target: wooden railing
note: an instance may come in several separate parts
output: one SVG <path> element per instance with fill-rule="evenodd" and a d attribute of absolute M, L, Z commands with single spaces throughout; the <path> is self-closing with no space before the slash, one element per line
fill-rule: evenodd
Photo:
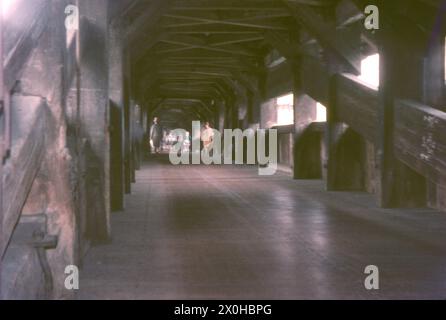
<path fill-rule="evenodd" d="M 446 184 L 446 113 L 430 107 L 412 101 L 402 100 L 396 101 L 395 110 L 394 147 L 396 157 L 416 171 L 432 181 L 442 185 Z"/>
<path fill-rule="evenodd" d="M 393 140 L 395 157 L 429 180 L 441 185 L 446 184 L 446 125 L 446 112 L 413 101 L 403 100 L 396 100 L 394 108 L 394 135 Z M 355 76 L 348 74 L 336 74 L 333 81 L 320 61 L 314 58 L 305 58 L 302 69 L 303 91 L 315 100 L 324 103 L 325 100 L 330 109 L 329 99 L 335 99 L 335 120 L 345 123 L 367 140 L 379 147 L 379 121 L 380 99 L 379 92 L 363 83 Z M 336 86 L 332 90 L 336 96 L 329 97 L 330 86 Z"/>
<path fill-rule="evenodd" d="M 4 125 L 1 142 L 1 162 L 9 155 L 6 164 L 1 173 L 3 185 L 0 183 L 2 201 L 1 206 L 1 216 L 0 257 L 3 257 L 17 222 L 20 218 L 20 212 L 33 181 L 35 174 L 44 151 L 44 122 L 43 107 L 38 107 L 39 111 L 36 117 L 41 120 L 34 123 L 29 123 L 31 131 L 27 133 L 25 137 L 20 137 L 19 130 L 12 122 L 13 117 L 9 93 L 13 88 L 17 80 L 17 76 L 24 67 L 43 32 L 47 24 L 51 10 L 48 10 L 49 2 L 45 0 L 36 0 L 30 5 L 24 2 L 14 10 L 21 11 L 15 16 L 13 24 L 3 20 L 0 34 L 3 34 L 0 55 L 1 68 L 0 83 L 2 93 L 0 97 L 2 101 L 2 114 L 4 118 Z M 24 113 L 30 115 L 35 113 L 25 109 Z M 16 144 L 12 149 L 12 139 L 17 139 Z M 40 101 L 36 104 L 40 106 L 44 103 L 38 98 L 33 98 Z"/>
<path fill-rule="evenodd" d="M 18 222 L 21 216 L 21 212 L 44 157 L 45 153 L 45 124 L 47 116 L 46 111 L 46 104 L 44 100 L 38 97 L 34 97 L 14 96 L 11 101 L 13 106 L 11 116 L 13 125 L 12 128 L 12 142 L 11 153 L 3 169 L 3 227 L 1 237 L 0 252 L 0 256 L 3 257 L 11 237 Z"/>
<path fill-rule="evenodd" d="M 376 144 L 378 140 L 378 120 L 379 100 L 378 91 L 375 90 L 359 82 L 355 76 L 346 74 L 338 74 L 336 77 L 336 108 L 335 115 L 338 120 L 344 122 L 370 142 Z"/>

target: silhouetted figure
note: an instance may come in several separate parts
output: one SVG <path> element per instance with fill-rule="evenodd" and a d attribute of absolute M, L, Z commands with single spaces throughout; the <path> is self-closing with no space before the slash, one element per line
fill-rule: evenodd
<path fill-rule="evenodd" d="M 153 121 L 153 123 L 150 129 L 150 142 L 152 150 L 152 153 L 159 153 L 160 151 L 161 141 L 163 137 L 163 133 L 161 125 L 158 123 L 158 119 L 156 116 Z"/>

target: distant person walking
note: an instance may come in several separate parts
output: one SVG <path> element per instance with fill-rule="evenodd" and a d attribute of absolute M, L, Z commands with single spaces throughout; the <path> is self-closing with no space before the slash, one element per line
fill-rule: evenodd
<path fill-rule="evenodd" d="M 214 139 L 214 131 L 211 127 L 209 122 L 205 122 L 204 126 L 201 132 L 201 139 L 203 143 L 203 149 L 209 156 L 210 149 L 212 148 L 212 144 Z"/>
<path fill-rule="evenodd" d="M 163 133 L 161 125 L 158 123 L 158 119 L 156 116 L 153 121 L 153 123 L 150 129 L 150 141 L 151 149 L 152 153 L 160 153 L 160 151 L 161 141 L 163 137 Z"/>

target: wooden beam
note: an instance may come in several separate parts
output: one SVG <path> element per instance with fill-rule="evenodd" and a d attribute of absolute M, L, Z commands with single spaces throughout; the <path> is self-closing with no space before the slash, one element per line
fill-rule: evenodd
<path fill-rule="evenodd" d="M 244 23 L 250 21 L 259 21 L 264 22 L 271 19 L 284 18 L 292 17 L 288 11 L 277 13 L 264 13 L 260 14 L 250 15 L 246 13 L 244 14 L 243 18 L 231 19 L 224 19 L 209 17 L 199 17 L 195 15 L 194 18 L 205 19 L 205 21 L 197 21 L 185 23 L 184 22 L 180 23 L 173 23 L 165 25 L 168 28 L 177 28 L 195 26 L 200 26 L 214 24 L 225 24 L 241 26 L 240 23 Z M 183 15 L 181 19 L 185 19 Z"/>
<path fill-rule="evenodd" d="M 265 70 L 265 74 L 261 77 L 262 81 L 261 85 L 261 89 L 262 95 L 261 100 L 263 101 L 276 98 L 276 97 L 284 95 L 290 92 L 295 92 L 295 87 L 293 83 L 295 78 L 293 73 L 300 71 L 300 68 L 293 64 L 290 64 L 289 61 L 286 61 L 273 68 L 269 68 Z"/>
<path fill-rule="evenodd" d="M 8 46 L 4 45 L 4 84 L 8 92 L 12 89 L 32 51 L 37 45 L 50 17 L 51 10 L 49 8 L 49 2 L 42 0 L 35 0 L 32 4 L 20 6 L 20 14 L 12 12 L 17 15 L 17 19 L 14 23 L 14 30 L 10 30 L 12 24 L 5 24 L 3 30 L 5 37 L 7 41 L 13 45 Z"/>
<path fill-rule="evenodd" d="M 155 92 L 155 93 L 157 97 L 164 98 L 169 99 L 167 98 L 186 99 L 212 99 L 215 97 L 209 94 L 192 94 L 180 92 L 159 91 Z"/>
<path fill-rule="evenodd" d="M 412 8 L 416 1 L 395 0 L 391 1 L 376 0 L 372 1 L 377 5 L 380 10 L 380 29 L 377 33 L 379 37 L 384 31 L 388 34 L 393 37 L 395 42 L 403 49 L 400 50 L 409 50 L 419 55 L 423 55 L 427 44 L 428 34 L 424 29 L 427 27 L 425 22 L 421 23 L 412 21 L 410 17 L 417 19 L 416 16 L 419 14 Z M 352 0 L 357 6 L 360 11 L 363 11 L 366 6 L 373 3 L 368 0 Z M 426 12 L 433 8 L 425 8 L 422 5 L 418 11 Z M 364 30 L 364 35 L 370 35 L 372 31 Z M 431 19 L 427 19 L 428 23 L 435 21 L 435 15 Z"/>
<path fill-rule="evenodd" d="M 223 69 L 225 68 L 218 68 L 196 67 L 186 68 L 182 68 L 166 69 L 161 70 L 158 72 L 161 77 L 168 75 L 172 75 L 177 76 L 183 74 L 188 76 L 191 75 L 195 75 L 215 77 L 226 78 L 231 78 L 235 79 L 240 82 L 243 86 L 249 90 L 254 94 L 259 94 L 259 91 L 256 85 L 256 81 L 249 76 L 242 73 L 238 71 L 228 70 Z"/>
<path fill-rule="evenodd" d="M 326 67 L 319 62 L 316 58 L 308 56 L 303 56 L 301 64 L 302 89 L 306 94 L 310 96 L 315 100 L 321 103 L 326 106 L 328 106 L 329 102 L 330 80 L 331 76 Z"/>
<path fill-rule="evenodd" d="M 196 34 L 203 34 L 208 35 L 212 34 L 221 35 L 259 35 L 263 31 L 254 29 L 251 30 L 244 28 L 239 27 L 235 28 L 217 28 L 209 26 L 205 28 L 201 27 L 197 27 L 183 28 L 176 30 L 169 30 L 169 34 L 183 34 L 187 35 Z"/>
<path fill-rule="evenodd" d="M 232 21 L 221 20 L 215 19 L 211 19 L 193 16 L 179 15 L 169 14 L 165 14 L 164 17 L 178 19 L 182 19 L 191 21 L 200 22 L 207 24 L 227 25 L 232 26 L 250 28 L 260 29 L 281 30 L 287 30 L 287 28 L 281 25 L 276 24 L 272 23 L 267 24 L 257 23 L 252 23 Z M 167 25 L 166 28 L 170 28 L 187 27 L 193 26 L 195 25 L 182 24 L 184 25 L 176 24 L 174 25 Z"/>
<path fill-rule="evenodd" d="M 245 43 L 250 42 L 260 41 L 264 39 L 262 36 L 250 36 L 246 37 L 247 36 L 236 39 L 235 38 L 219 41 L 212 42 L 211 41 L 210 46 L 214 47 L 225 46 L 233 44 Z"/>
<path fill-rule="evenodd" d="M 110 21 L 112 24 L 116 23 L 123 18 L 137 6 L 142 0 L 121 0 L 119 1 L 114 1 L 110 3 L 110 10 L 109 17 Z"/>
<path fill-rule="evenodd" d="M 281 55 L 282 55 L 286 58 L 291 61 L 295 60 L 302 53 L 301 48 L 297 44 L 290 41 L 281 33 L 274 31 L 267 31 L 264 35 L 266 41 L 272 46 L 279 51 Z"/>
<path fill-rule="evenodd" d="M 175 74 L 179 73 L 186 74 L 188 73 L 193 74 L 193 72 L 200 72 L 204 74 L 216 75 L 221 76 L 233 76 L 237 77 L 241 71 L 236 69 L 226 68 L 223 66 L 210 66 L 193 64 L 191 65 L 173 65 L 161 64 L 157 70 L 158 74 Z M 254 75 L 253 73 L 247 72 L 247 74 Z"/>
<path fill-rule="evenodd" d="M 188 70 L 164 70 L 159 72 L 160 76 L 169 75 L 179 76 L 184 75 L 200 75 L 214 77 L 230 77 L 233 75 L 229 72 L 217 71 L 212 72 L 214 71 Z"/>
<path fill-rule="evenodd" d="M 0 234 L 3 234 L 3 222 L 4 218 L 3 209 L 3 165 L 5 154 L 5 145 L 4 140 L 5 138 L 4 129 L 3 126 L 0 130 Z M 3 41 L 4 37 L 2 36 L 0 38 L 0 123 L 5 123 L 5 108 L 4 75 L 4 65 L 3 60 L 4 56 L 3 49 Z M 0 249 L 0 271 L 1 272 L 3 266 L 2 261 L 3 254 L 1 250 L 4 249 Z M 0 19 L 0 35 L 4 35 L 3 34 L 3 19 Z M 7 245 L 3 243 L 5 241 L 1 235 L 0 237 L 0 248 L 1 248 Z M 0 17 L 3 17 L 2 7 L 0 4 Z M 3 296 L 1 291 L 1 285 L 0 288 L 0 296 Z"/>
<path fill-rule="evenodd" d="M 172 63 L 187 63 L 191 68 L 195 66 L 200 68 L 205 63 L 215 63 L 220 65 L 211 67 L 203 67 L 214 70 L 219 69 L 228 69 L 226 68 L 222 68 L 221 64 L 224 65 L 231 65 L 229 69 L 234 70 L 236 69 L 231 66 L 238 65 L 249 73 L 254 75 L 259 73 L 261 70 L 249 59 L 245 59 L 245 57 L 235 55 L 233 56 L 216 56 L 217 53 L 213 52 L 208 52 L 207 55 L 197 53 L 192 55 L 185 53 L 183 57 L 179 57 L 156 55 L 149 55 L 144 58 L 144 60 L 140 61 L 138 69 L 135 70 L 137 78 L 150 78 L 154 72 L 155 73 L 163 67 Z M 175 65 L 176 68 L 179 65 Z"/>
<path fill-rule="evenodd" d="M 202 86 L 196 87 L 189 85 L 178 86 L 174 84 L 166 83 L 168 84 L 160 84 L 158 88 L 161 90 L 178 91 L 182 91 L 194 93 L 201 93 L 212 94 L 218 97 L 220 94 L 214 88 L 206 86 Z"/>
<path fill-rule="evenodd" d="M 258 86 L 258 79 L 254 79 L 254 78 L 250 76 L 237 71 L 230 72 L 236 80 L 237 80 L 247 89 L 253 94 L 255 95 L 259 95 L 260 94 Z"/>
<path fill-rule="evenodd" d="M 172 10 L 177 11 L 240 11 L 244 12 L 249 11 L 263 11 L 268 12 L 279 11 L 283 11 L 284 9 L 280 2 L 274 1 L 253 1 L 245 0 L 242 2 L 237 2 L 221 0 L 217 1 L 189 0 L 187 1 L 176 1 L 172 7 Z M 292 0 L 292 2 L 318 7 L 323 7 L 331 5 L 333 4 L 329 1 L 325 0 Z"/>
<path fill-rule="evenodd" d="M 331 51 L 348 67 L 350 72 L 357 75 L 360 74 L 360 65 L 354 58 L 358 49 L 358 46 L 342 36 L 342 34 L 337 31 L 335 27 L 326 23 L 320 15 L 318 15 L 316 11 L 310 7 L 297 3 L 290 3 L 289 0 L 283 0 L 291 11 L 297 22 L 316 38 L 318 39 L 322 46 Z"/>
<path fill-rule="evenodd" d="M 232 68 L 242 68 L 248 70 L 253 74 L 261 72 L 262 68 L 258 63 L 250 58 L 247 58 L 239 56 L 230 56 L 222 57 L 220 56 L 210 55 L 207 57 L 202 55 L 198 57 L 191 56 L 185 55 L 184 57 L 180 57 L 170 56 L 165 57 L 160 63 L 182 63 L 180 62 L 188 63 L 192 63 L 197 65 L 206 64 L 215 64 L 219 66 L 228 66 Z"/>
<path fill-rule="evenodd" d="M 135 65 L 143 58 L 143 56 L 162 40 L 167 38 L 168 34 L 159 28 L 152 30 L 149 36 L 142 38 L 135 39 L 133 43 L 130 46 L 131 49 L 130 52 Z"/>
<path fill-rule="evenodd" d="M 167 12 L 170 4 L 171 0 L 154 0 L 150 2 L 150 6 L 145 9 L 142 14 L 140 14 L 136 20 L 131 23 L 125 32 L 125 36 L 124 39 L 128 39 L 129 43 L 131 43 L 136 39 L 137 39 L 139 34 L 143 34 L 154 28 L 156 26 L 163 14 Z"/>
<path fill-rule="evenodd" d="M 221 0 L 217 1 L 189 0 L 187 1 L 177 1 L 173 4 L 172 9 L 174 11 L 239 11 L 243 12 L 250 11 L 264 11 L 268 12 L 277 11 L 283 11 L 283 6 L 277 5 L 276 1 L 268 1 L 264 2 L 260 1 L 253 1 L 233 2 Z"/>
<path fill-rule="evenodd" d="M 202 49 L 210 51 L 224 53 L 232 55 L 238 55 L 252 57 L 256 57 L 259 55 L 243 48 L 243 47 L 231 45 L 225 46 L 224 48 L 218 47 L 213 47 L 207 44 L 200 39 L 192 37 L 186 37 L 177 37 L 173 38 L 163 39 L 162 42 L 175 45 L 183 46 L 183 48 L 188 50 L 193 49 Z M 176 52 L 174 51 L 164 50 L 160 50 L 155 53 L 160 55 L 171 52 Z"/>
<path fill-rule="evenodd" d="M 166 81 L 160 80 L 160 84 L 167 83 L 170 85 L 174 85 L 184 87 L 184 86 L 189 87 L 200 87 L 211 88 L 216 91 L 218 96 L 223 97 L 224 97 L 230 94 L 229 90 L 220 84 L 219 81 L 214 79 L 215 80 L 176 80 Z"/>
<path fill-rule="evenodd" d="M 262 71 L 260 67 L 248 67 L 243 65 L 239 65 L 230 63 L 210 62 L 193 62 L 185 61 L 181 62 L 169 61 L 167 60 L 162 62 L 158 65 L 164 68 L 179 67 L 201 67 L 218 68 L 222 68 L 226 70 L 234 70 L 243 71 L 254 74 L 260 74 Z"/>
<path fill-rule="evenodd" d="M 160 48 L 154 53 L 161 58 L 166 59 L 166 53 L 182 51 L 196 49 L 201 49 L 213 52 L 239 56 L 244 56 L 254 58 L 260 57 L 258 53 L 248 50 L 241 46 L 232 45 L 228 44 L 223 47 L 219 46 L 212 46 L 202 39 L 198 37 L 194 37 L 181 35 L 165 35 L 159 37 L 155 42 L 161 42 L 167 44 L 173 45 L 166 48 Z"/>

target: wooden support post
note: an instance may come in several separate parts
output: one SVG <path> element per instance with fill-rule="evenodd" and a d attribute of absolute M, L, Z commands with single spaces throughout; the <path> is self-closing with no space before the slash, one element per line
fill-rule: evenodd
<path fill-rule="evenodd" d="M 125 194 L 131 194 L 131 166 L 130 155 L 131 151 L 130 142 L 130 95 L 129 90 L 128 79 L 125 75 L 124 82 L 124 108 L 123 112 L 124 118 L 123 126 L 124 134 L 124 184 Z"/>
<path fill-rule="evenodd" d="M 89 169 L 87 173 L 90 183 L 91 190 L 89 194 L 92 198 L 90 203 L 96 203 L 94 207 L 90 208 L 92 229 L 91 235 L 95 241 L 107 241 L 110 237 L 111 230 L 110 223 L 110 164 L 109 121 L 109 97 L 108 88 L 109 84 L 108 27 L 108 1 L 104 0 L 79 1 L 80 20 L 80 39 L 82 50 L 80 69 L 81 75 L 80 97 L 81 109 L 81 132 L 90 141 L 91 151 L 89 162 Z"/>
<path fill-rule="evenodd" d="M 3 197 L 3 168 L 4 146 L 4 90 L 3 67 L 4 67 L 3 58 L 3 31 L 2 6 L 0 3 L 0 234 L 3 234 Z M 2 270 L 3 260 L 2 256 L 0 256 L 0 275 L 2 274 Z M 0 237 L 0 248 L 5 246 L 4 242 L 3 237 Z M 0 297 L 2 296 L 1 287 L 2 289 L 1 280 L 1 276 L 0 279 Z"/>
<path fill-rule="evenodd" d="M 133 130 L 133 144 L 134 150 L 133 148 L 134 169 L 136 170 L 140 170 L 141 166 L 141 156 L 142 134 L 142 127 L 141 123 L 142 111 L 141 107 L 138 103 L 138 105 L 135 105 L 133 116 L 133 121 L 134 125 Z M 136 175 L 134 177 L 134 181 L 132 182 L 136 182 Z"/>
<path fill-rule="evenodd" d="M 130 171 L 130 183 L 134 183 L 136 182 L 136 178 L 135 171 L 136 167 L 134 155 L 135 153 L 135 147 L 134 145 L 135 139 L 134 135 L 135 131 L 135 112 L 136 104 L 135 102 L 132 98 L 130 101 L 129 118 L 130 125 L 129 130 L 129 143 L 130 151 L 129 155 Z M 130 89 L 131 98 L 132 96 L 132 90 Z"/>
<path fill-rule="evenodd" d="M 383 207 L 417 207 L 426 205 L 426 179 L 411 169 L 396 158 L 394 153 L 395 113 L 395 99 L 399 98 L 410 99 L 420 101 L 422 97 L 422 89 L 421 85 L 423 61 L 418 54 L 401 49 L 409 46 L 385 30 L 391 30 L 384 24 L 378 34 L 380 51 L 380 107 L 378 119 L 378 135 L 377 151 L 379 162 L 379 182 L 377 186 L 377 193 L 379 205 Z M 383 1 L 381 11 L 385 10 L 385 5 Z"/>
<path fill-rule="evenodd" d="M 231 124 L 231 128 L 234 129 L 239 127 L 239 108 L 238 104 L 239 102 L 239 98 L 237 97 L 233 103 L 232 105 Z"/>
<path fill-rule="evenodd" d="M 247 110 L 245 120 L 248 125 L 253 122 L 253 110 L 254 104 L 253 99 L 254 101 L 254 95 L 253 93 L 248 91 L 247 98 L 247 107 L 246 105 Z"/>
<path fill-rule="evenodd" d="M 213 103 L 212 107 L 213 115 L 213 119 L 211 119 L 212 123 L 211 124 L 212 127 L 218 130 L 219 130 L 220 107 L 221 107 L 220 103 L 222 103 L 218 100 L 214 100 Z"/>
<path fill-rule="evenodd" d="M 128 61 L 126 61 L 125 69 L 124 82 L 124 166 L 125 188 L 125 193 L 130 195 L 131 191 L 131 178 L 132 174 L 131 155 L 131 118 L 130 120 L 131 112 L 131 93 L 129 76 L 130 72 L 129 65 Z"/>
<path fill-rule="evenodd" d="M 327 191 L 339 191 L 337 180 L 339 167 L 341 164 L 338 159 L 337 148 L 340 138 L 345 131 L 345 125 L 337 120 L 336 111 L 337 108 L 336 103 L 336 83 L 333 75 L 330 82 L 329 97 L 329 104 L 326 106 L 327 110 L 327 121 L 325 135 L 325 147 L 326 151 L 324 155 L 325 159 L 323 161 L 326 172 L 325 174 L 326 178 L 326 187 Z"/>
<path fill-rule="evenodd" d="M 445 78 L 445 33 L 440 30 L 434 30 L 428 44 L 428 49 L 425 57 L 423 63 L 424 70 L 423 75 L 423 102 L 427 105 L 434 107 L 446 112 Z"/>
<path fill-rule="evenodd" d="M 216 122 L 215 127 L 215 128 L 221 132 L 225 132 L 223 131 L 225 128 L 225 119 L 226 105 L 226 101 L 224 100 L 220 101 L 217 101 L 218 113 L 218 122 Z"/>
<path fill-rule="evenodd" d="M 339 156 L 337 152 L 337 148 L 340 138 L 345 131 L 346 126 L 338 120 L 337 113 L 337 84 L 335 75 L 341 73 L 349 71 L 347 67 L 332 50 L 325 49 L 324 54 L 328 67 L 329 79 L 327 112 L 327 122 L 325 134 L 325 149 L 326 149 L 323 162 L 326 169 L 326 187 L 327 191 L 337 191 L 341 190 L 338 180 L 345 178 L 340 176 L 338 171 L 343 164 L 340 163 Z M 336 10 L 332 10 L 327 17 L 330 25 L 334 26 L 336 22 Z M 360 44 L 360 33 L 358 32 L 355 34 L 350 34 L 349 43 L 355 43 Z M 350 47 L 351 52 L 346 51 L 346 53 L 356 57 L 353 47 Z M 349 61 L 356 65 L 360 65 L 358 61 L 353 61 L 353 58 Z"/>
<path fill-rule="evenodd" d="M 260 124 L 260 113 L 261 99 L 260 95 L 254 95 L 251 102 L 251 108 L 250 119 L 250 123 L 256 125 Z"/>
<path fill-rule="evenodd" d="M 302 85 L 302 72 L 299 64 L 303 61 L 300 59 L 293 62 L 294 87 L 293 91 L 294 97 L 294 125 L 295 129 L 294 138 L 294 154 L 293 175 L 295 179 L 302 179 L 307 178 L 307 171 L 302 162 L 307 160 L 302 157 L 307 155 L 300 155 L 298 145 L 302 142 L 303 134 L 312 122 L 316 120 L 317 112 L 316 101 L 304 93 Z"/>
<path fill-rule="evenodd" d="M 225 111 L 225 123 L 224 127 L 225 129 L 229 129 L 232 128 L 233 119 L 232 115 L 233 103 L 234 99 L 230 99 L 227 103 Z"/>
<path fill-rule="evenodd" d="M 110 184 L 111 210 L 116 211 L 124 209 L 124 153 L 124 131 L 123 127 L 124 117 L 124 55 L 122 27 L 119 23 L 111 24 L 109 32 L 109 70 L 110 74 L 109 81 L 110 113 Z"/>

